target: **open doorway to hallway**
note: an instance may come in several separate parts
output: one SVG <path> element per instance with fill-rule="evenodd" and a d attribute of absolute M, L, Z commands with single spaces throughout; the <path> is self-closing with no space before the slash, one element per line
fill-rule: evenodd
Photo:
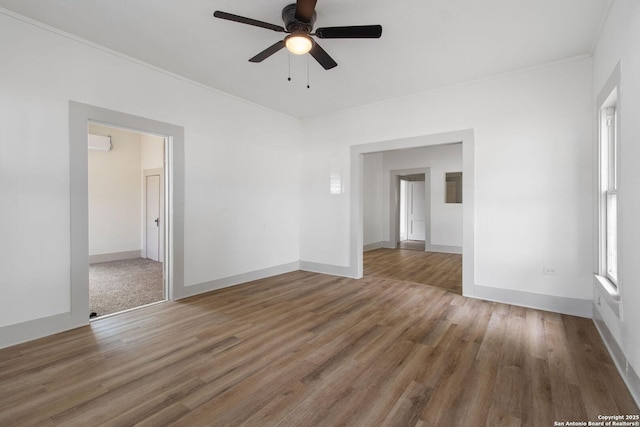
<path fill-rule="evenodd" d="M 456 293 L 462 294 L 462 260 L 463 212 L 461 203 L 455 204 L 448 203 L 446 198 L 447 184 L 446 178 L 450 171 L 462 171 L 462 143 L 448 143 L 443 144 L 370 153 L 364 154 L 362 163 L 363 191 L 363 276 L 375 277 L 440 287 Z"/>
<path fill-rule="evenodd" d="M 165 201 L 164 168 L 165 138 L 91 123 L 88 127 L 89 136 L 88 159 L 89 264 L 89 305 L 91 317 L 100 317 L 165 300 L 167 296 L 163 265 L 165 256 Z"/>

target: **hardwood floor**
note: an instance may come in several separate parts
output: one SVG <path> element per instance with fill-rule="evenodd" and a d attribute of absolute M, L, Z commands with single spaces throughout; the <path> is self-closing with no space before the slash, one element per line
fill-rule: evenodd
<path fill-rule="evenodd" d="M 401 249 L 377 249 L 363 253 L 363 275 L 369 277 L 376 277 L 429 285 L 438 287 L 462 295 L 462 255 Z"/>
<path fill-rule="evenodd" d="M 318 425 L 379 426 L 490 426 L 507 425 L 552 426 L 554 421 L 596 421 L 599 414 L 638 414 L 638 409 L 627 391 L 590 320 L 466 298 L 433 286 L 372 277 L 356 280 L 303 272 L 294 272 L 175 302 L 168 302 L 94 322 L 88 326 L 0 351 L 0 426 L 146 425 L 211 426 L 314 426 Z"/>
<path fill-rule="evenodd" d="M 425 241 L 409 240 L 403 240 L 405 241 L 400 241 L 398 244 L 398 248 L 401 249 L 413 250 L 420 251 L 425 251 Z"/>

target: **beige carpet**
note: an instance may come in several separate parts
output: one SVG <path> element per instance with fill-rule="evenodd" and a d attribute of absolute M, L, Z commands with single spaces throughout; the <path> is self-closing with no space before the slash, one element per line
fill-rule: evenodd
<path fill-rule="evenodd" d="M 139 258 L 133 259 L 93 264 L 89 267 L 90 289 L 90 312 L 95 312 L 98 317 L 147 304 L 163 300 L 164 294 L 162 283 L 162 263 L 147 259 Z"/>

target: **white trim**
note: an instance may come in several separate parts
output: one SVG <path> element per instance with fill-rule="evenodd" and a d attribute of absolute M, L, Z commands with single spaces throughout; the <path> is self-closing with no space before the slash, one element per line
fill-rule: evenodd
<path fill-rule="evenodd" d="M 210 281 L 198 284 L 186 286 L 178 290 L 180 294 L 174 293 L 174 298 L 177 300 L 197 295 L 216 290 L 270 277 L 295 271 L 300 270 L 300 262 L 294 262 L 266 268 Z"/>
<path fill-rule="evenodd" d="M 426 241 L 425 244 L 425 251 L 436 252 L 456 254 L 462 254 L 463 252 L 463 248 L 459 246 L 439 245 L 426 244 Z"/>
<path fill-rule="evenodd" d="M 395 249 L 397 248 L 397 244 L 392 241 L 383 241 L 382 243 L 382 247 L 384 248 L 391 249 Z"/>
<path fill-rule="evenodd" d="M 640 377 L 626 358 L 624 354 L 604 320 L 597 309 L 594 305 L 593 310 L 594 314 L 593 318 L 594 324 L 602 339 L 611 357 L 618 372 L 622 378 L 637 406 L 640 406 Z"/>
<path fill-rule="evenodd" d="M 72 318 L 71 313 L 67 312 L 38 319 L 31 320 L 15 324 L 4 326 L 0 328 L 0 349 L 55 334 L 64 331 L 73 329 L 79 326 L 74 318 Z M 87 313 L 87 322 L 88 323 L 89 318 Z"/>
<path fill-rule="evenodd" d="M 385 242 L 381 241 L 377 242 L 376 242 L 364 245 L 363 248 L 363 252 L 371 251 L 372 250 L 379 249 L 385 247 Z"/>
<path fill-rule="evenodd" d="M 622 320 L 622 307 L 621 303 L 624 285 L 622 272 L 623 256 L 621 249 L 621 236 L 623 232 L 623 222 L 618 208 L 617 228 L 618 232 L 617 265 L 617 282 L 615 286 L 605 277 L 607 268 L 605 248 L 606 244 L 606 199 L 603 195 L 602 180 L 603 165 L 602 156 L 603 145 L 602 136 L 602 110 L 611 106 L 612 102 L 615 102 L 618 117 L 621 113 L 620 72 L 620 63 L 618 63 L 603 86 L 596 99 L 597 122 L 596 157 L 596 178 L 594 207 L 596 220 L 594 237 L 594 278 L 593 282 L 594 296 L 594 304 L 600 305 L 602 298 L 620 321 Z M 621 142 L 619 138 L 617 155 L 619 161 Z M 617 138 L 621 136 L 618 128 L 616 129 Z M 620 165 L 618 160 L 617 173 L 620 173 Z M 618 121 L 615 126 L 620 126 Z"/>
<path fill-rule="evenodd" d="M 507 304 L 525 307 L 580 317 L 589 318 L 593 318 L 593 302 L 589 299 L 579 299 L 526 292 L 522 291 L 475 285 L 475 293 L 474 298 Z"/>
<path fill-rule="evenodd" d="M 608 267 L 607 244 L 608 239 L 607 226 L 607 196 L 611 190 L 617 190 L 620 167 L 620 133 L 618 128 L 620 112 L 620 64 L 618 63 L 601 90 L 596 99 L 597 122 L 597 149 L 595 213 L 597 219 L 595 233 L 596 238 L 595 253 L 596 259 L 595 274 L 608 276 Z M 615 125 L 613 140 L 616 145 L 616 149 L 612 154 L 611 141 L 611 134 L 604 135 L 604 128 L 606 120 L 605 109 L 615 106 L 617 119 Z M 623 257 L 621 249 L 621 239 L 617 237 L 617 278 L 611 278 L 615 283 L 615 294 L 622 295 L 622 269 Z M 623 226 L 619 208 L 616 222 L 617 236 L 622 236 Z M 615 168 L 611 170 L 612 161 L 610 157 L 613 154 L 618 158 L 613 161 Z M 607 179 L 603 181 L 603 175 L 606 171 Z M 620 206 L 619 197 L 616 206 Z M 612 179 L 615 184 L 611 186 Z"/>
<path fill-rule="evenodd" d="M 142 250 L 133 250 L 131 251 L 126 251 L 113 253 L 97 254 L 89 256 L 89 263 L 92 264 L 123 260 L 141 258 L 142 256 Z"/>
<path fill-rule="evenodd" d="M 300 123 L 301 119 L 271 108 L 223 91 L 219 89 L 172 72 L 168 70 L 151 64 L 144 61 L 127 55 L 109 48 L 103 45 L 96 43 L 33 19 L 7 9 L 0 7 L 0 13 L 7 16 L 38 28 L 103 52 L 162 74 L 194 86 L 198 87 L 243 104 L 250 105 L 256 108 L 273 113 L 288 119 Z"/>
<path fill-rule="evenodd" d="M 600 305 L 602 301 L 603 297 L 606 304 L 614 313 L 619 320 L 622 321 L 622 308 L 619 294 L 617 289 L 613 287 L 613 286 L 608 279 L 602 276 L 595 274 L 594 277 L 594 287 L 596 299 L 594 301 L 595 305 Z"/>
<path fill-rule="evenodd" d="M 300 261 L 299 269 L 303 271 L 318 273 L 336 276 L 352 278 L 361 278 L 362 276 L 358 277 L 352 276 L 353 268 L 346 266 L 341 266 L 305 261 Z"/>

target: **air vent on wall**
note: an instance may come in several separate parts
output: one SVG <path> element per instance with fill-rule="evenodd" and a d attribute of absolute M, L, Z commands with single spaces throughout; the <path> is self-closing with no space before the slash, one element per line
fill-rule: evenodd
<path fill-rule="evenodd" d="M 88 149 L 95 151 L 109 151 L 112 149 L 111 138 L 110 136 L 106 136 L 90 134 L 88 136 Z"/>

